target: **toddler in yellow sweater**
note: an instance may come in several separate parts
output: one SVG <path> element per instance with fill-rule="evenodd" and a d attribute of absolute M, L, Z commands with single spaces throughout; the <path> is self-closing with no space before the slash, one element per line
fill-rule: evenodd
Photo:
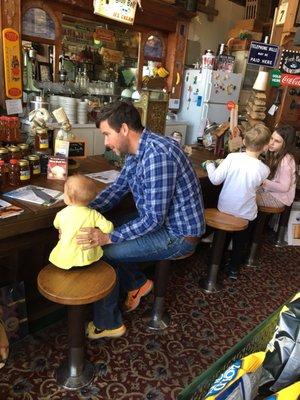
<path fill-rule="evenodd" d="M 55 228 L 60 230 L 60 238 L 57 244 L 50 254 L 49 261 L 58 267 L 65 269 L 69 269 L 75 267 L 86 266 L 100 259 L 103 254 L 102 248 L 98 246 L 87 249 L 76 243 L 76 237 L 80 232 L 80 228 L 91 227 L 97 227 L 104 233 L 110 233 L 113 229 L 113 224 L 97 211 L 88 207 L 89 203 L 97 196 L 97 189 L 93 180 L 83 175 L 73 175 L 67 179 L 64 188 L 64 201 L 67 206 L 62 210 L 58 212 L 55 218 L 54 223 Z"/>

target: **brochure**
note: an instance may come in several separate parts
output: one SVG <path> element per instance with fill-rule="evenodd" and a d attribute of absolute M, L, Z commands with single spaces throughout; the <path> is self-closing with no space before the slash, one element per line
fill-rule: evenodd
<path fill-rule="evenodd" d="M 5 201 L 0 199 L 0 219 L 2 219 L 14 216 L 21 214 L 24 210 L 21 208 Z"/>
<path fill-rule="evenodd" d="M 109 171 L 105 171 L 94 173 L 90 173 L 85 175 L 95 180 L 99 181 L 103 183 L 109 184 L 114 182 L 118 177 L 120 173 L 119 171 L 115 170 L 107 170 Z"/>
<path fill-rule="evenodd" d="M 60 180 L 65 180 L 67 179 L 68 171 L 68 159 L 59 157 L 50 157 L 48 162 L 47 173 L 47 179 Z"/>
<path fill-rule="evenodd" d="M 21 187 L 10 192 L 5 193 L 4 196 L 5 196 L 23 201 L 25 201 L 40 205 L 50 206 L 62 200 L 63 200 L 63 193 L 59 191 L 51 189 L 41 187 L 33 185 L 29 185 L 27 186 Z"/>

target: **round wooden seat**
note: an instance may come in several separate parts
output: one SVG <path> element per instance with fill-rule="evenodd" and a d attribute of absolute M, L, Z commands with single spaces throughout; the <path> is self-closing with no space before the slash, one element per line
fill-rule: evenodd
<path fill-rule="evenodd" d="M 284 205 L 283 207 L 276 208 L 278 207 L 271 207 L 263 206 L 259 206 L 258 208 L 260 212 L 262 212 L 270 214 L 277 214 L 282 213 L 285 209 Z"/>
<path fill-rule="evenodd" d="M 241 231 L 247 228 L 248 224 L 247 220 L 242 218 L 236 217 L 232 215 L 221 212 L 214 208 L 205 209 L 205 216 L 206 224 L 211 227 L 221 230 L 231 232 Z"/>
<path fill-rule="evenodd" d="M 97 301 L 105 297 L 113 290 L 116 280 L 116 274 L 113 268 L 101 260 L 89 266 L 75 268 L 68 270 L 64 270 L 50 264 L 43 268 L 38 275 L 38 288 L 41 294 L 49 300 L 61 304 L 68 305 L 68 326 L 69 348 L 69 357 L 60 366 L 57 370 L 57 382 L 66 389 L 77 390 L 89 384 L 93 379 L 95 370 L 93 364 L 84 359 L 84 344 L 85 340 L 84 317 L 84 311 L 87 304 Z"/>
<path fill-rule="evenodd" d="M 48 265 L 41 270 L 38 276 L 38 288 L 41 294 L 49 300 L 60 304 L 69 305 L 80 305 L 89 304 L 101 299 L 111 292 L 115 284 L 116 278 L 116 274 L 113 268 L 102 260 L 101 260 L 87 267 L 80 267 L 69 270 L 61 269 L 51 264 Z"/>

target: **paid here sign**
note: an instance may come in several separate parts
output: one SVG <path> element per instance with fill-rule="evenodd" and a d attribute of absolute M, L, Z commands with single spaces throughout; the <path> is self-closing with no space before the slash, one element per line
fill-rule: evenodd
<path fill-rule="evenodd" d="M 248 64 L 250 64 L 268 67 L 272 68 L 275 66 L 277 57 L 279 52 L 279 46 L 267 44 L 259 42 L 252 41 L 250 47 L 248 59 Z"/>

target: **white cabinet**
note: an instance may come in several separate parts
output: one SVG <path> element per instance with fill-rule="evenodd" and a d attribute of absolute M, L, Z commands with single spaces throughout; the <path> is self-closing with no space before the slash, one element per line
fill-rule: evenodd
<path fill-rule="evenodd" d="M 172 136 L 174 132 L 179 132 L 181 135 L 182 136 L 181 145 L 184 145 L 186 140 L 186 135 L 187 125 L 188 125 L 186 122 L 177 120 L 168 120 L 166 121 L 165 134 L 167 136 Z"/>

